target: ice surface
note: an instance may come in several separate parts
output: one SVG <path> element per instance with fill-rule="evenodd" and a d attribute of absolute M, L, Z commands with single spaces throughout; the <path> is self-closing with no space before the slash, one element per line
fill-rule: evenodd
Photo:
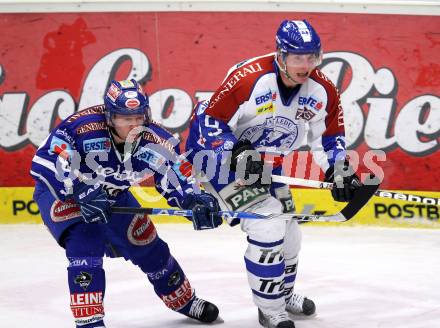
<path fill-rule="evenodd" d="M 440 328 L 440 230 L 369 228 L 364 227 L 344 228 L 315 227 L 306 224 L 302 227 L 303 239 L 296 290 L 314 300 L 317 306 L 317 316 L 310 318 L 296 318 L 296 328 Z M 68 304 L 69 300 L 66 278 L 66 262 L 63 250 L 58 247 L 46 229 L 40 225 L 0 225 L 0 328 L 63 328 L 74 327 Z M 191 225 L 172 225 L 162 224 L 157 226 L 160 235 L 169 244 L 173 254 L 179 261 L 199 295 L 217 304 L 224 322 L 214 325 L 220 328 L 245 328 L 258 327 L 257 310 L 252 301 L 244 268 L 243 254 L 246 247 L 245 235 L 239 229 L 225 226 L 213 231 L 193 231 Z M 167 309 L 154 293 L 145 276 L 132 264 L 120 259 L 106 259 L 104 264 L 107 276 L 107 286 L 105 304 L 107 328 L 198 327 L 203 326 Z"/>

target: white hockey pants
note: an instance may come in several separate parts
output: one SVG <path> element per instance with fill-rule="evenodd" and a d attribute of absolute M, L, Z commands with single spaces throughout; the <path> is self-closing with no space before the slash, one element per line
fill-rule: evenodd
<path fill-rule="evenodd" d="M 243 219 L 241 222 L 241 229 L 247 234 L 248 246 L 244 256 L 248 277 L 248 281 L 253 294 L 253 299 L 256 305 L 265 313 L 278 313 L 285 310 L 285 297 L 289 297 L 292 293 L 296 275 L 296 265 L 301 243 L 301 233 L 297 222 L 293 220 L 288 220 L 274 219 L 270 220 L 258 219 Z M 270 197 L 265 200 L 245 210 L 260 213 L 271 213 L 275 214 L 282 213 L 282 204 L 275 197 Z"/>

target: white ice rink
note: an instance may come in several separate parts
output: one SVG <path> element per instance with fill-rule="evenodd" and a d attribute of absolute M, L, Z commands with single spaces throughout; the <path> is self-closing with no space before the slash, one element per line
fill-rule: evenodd
<path fill-rule="evenodd" d="M 440 230 L 367 228 L 333 228 L 303 226 L 303 246 L 301 254 L 296 290 L 314 300 L 317 306 L 317 316 L 310 318 L 296 318 L 296 328 L 440 328 Z M 62 249 L 58 247 L 42 225 L 19 225 L 15 226 L 0 226 L 0 328 L 74 328 L 69 308 L 66 263 Z M 219 328 L 244 328 L 259 327 L 256 309 L 252 302 L 244 269 L 243 254 L 246 246 L 244 234 L 237 228 L 224 226 L 214 231 L 195 232 L 190 225 L 163 225 L 157 225 L 158 232 L 168 243 L 173 253 L 183 267 L 198 295 L 218 304 L 223 322 L 214 324 Z M 105 261 L 107 284 L 105 304 L 107 328 L 202 327 L 200 324 L 168 310 L 156 296 L 144 275 L 130 263 L 120 259 L 109 259 Z"/>

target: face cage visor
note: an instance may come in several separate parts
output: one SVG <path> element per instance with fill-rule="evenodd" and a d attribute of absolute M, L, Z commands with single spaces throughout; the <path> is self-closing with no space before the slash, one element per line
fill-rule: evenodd
<path fill-rule="evenodd" d="M 304 67 L 313 68 L 321 64 L 322 60 L 322 50 L 316 53 L 300 54 L 281 52 L 281 56 L 284 63 L 287 67 L 296 68 L 300 68 Z"/>
<path fill-rule="evenodd" d="M 135 126 L 148 125 L 150 121 L 151 114 L 150 107 L 148 106 L 143 113 L 123 114 L 116 111 L 111 112 L 107 110 L 106 113 L 107 122 L 109 126 L 117 128 L 119 127 L 123 127 L 137 125 Z M 118 116 L 116 119 L 116 114 Z"/>

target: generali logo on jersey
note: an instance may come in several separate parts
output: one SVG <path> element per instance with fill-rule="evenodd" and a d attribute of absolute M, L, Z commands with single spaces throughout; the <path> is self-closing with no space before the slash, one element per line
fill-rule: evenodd
<path fill-rule="evenodd" d="M 262 71 L 263 69 L 259 63 L 255 63 L 247 65 L 241 67 L 236 70 L 232 77 L 228 79 L 226 83 L 223 83 L 223 90 L 219 91 L 217 95 L 214 99 L 210 101 L 209 107 L 212 107 L 220 100 L 243 78 L 250 74 L 253 74 Z"/>
<path fill-rule="evenodd" d="M 384 67 L 375 69 L 368 59 L 359 54 L 348 52 L 334 52 L 325 54 L 321 71 L 325 74 L 336 84 L 344 79 L 347 71 L 351 72 L 351 81 L 341 95 L 342 106 L 344 110 L 347 145 L 356 146 L 364 142 L 369 148 L 386 151 L 398 147 L 412 156 L 423 156 L 431 154 L 439 149 L 438 134 L 440 130 L 440 99 L 439 95 L 425 94 L 417 96 L 404 103 L 397 101 L 398 82 L 391 69 Z M 147 55 L 138 49 L 128 48 L 120 48 L 98 60 L 84 79 L 83 87 L 77 104 L 69 92 L 61 90 L 53 90 L 36 99 L 32 99 L 26 89 L 5 90 L 0 100 L 0 147 L 9 152 L 20 150 L 28 144 L 39 145 L 56 123 L 53 117 L 66 118 L 80 108 L 85 108 L 102 103 L 102 97 L 105 92 L 107 82 L 119 67 L 119 62 L 124 58 L 130 58 L 132 65 L 127 78 L 135 76 L 139 80 L 144 79 L 151 74 L 152 68 Z M 199 100 L 210 98 L 212 92 L 197 92 L 190 94 L 183 88 L 158 90 L 150 95 L 150 105 L 153 119 L 174 132 L 182 133 L 188 125 L 194 104 L 193 99 Z M 262 67 L 256 63 L 240 67 L 224 85 L 224 89 L 218 95 L 214 102 L 218 100 L 246 75 L 261 71 Z M 171 99 L 174 103 L 174 107 L 180 110 L 167 115 L 163 115 Z M 0 81 L 7 79 L 6 68 L 0 67 Z M 363 107 L 367 107 L 368 111 L 364 114 Z M 89 129 L 83 129 L 84 134 Z"/>

